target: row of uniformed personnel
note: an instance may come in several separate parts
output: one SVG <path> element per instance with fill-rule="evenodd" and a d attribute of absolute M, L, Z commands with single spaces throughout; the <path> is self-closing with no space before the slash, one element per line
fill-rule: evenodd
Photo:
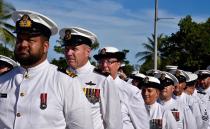
<path fill-rule="evenodd" d="M 89 31 L 78 27 L 62 28 L 59 33 L 62 40 L 62 45 L 68 66 L 67 68 L 59 69 L 55 66 L 49 63 L 47 59 L 47 54 L 49 46 L 49 40 L 50 36 L 56 34 L 58 30 L 57 26 L 52 20 L 41 14 L 30 11 L 23 10 L 21 11 L 15 11 L 12 16 L 13 19 L 16 23 L 16 27 L 17 39 L 14 53 L 16 61 L 21 65 L 14 68 L 0 77 L 0 128 L 17 129 L 35 129 L 39 128 L 46 129 L 138 129 L 178 129 L 176 128 L 191 129 L 204 127 L 203 116 L 197 113 L 197 109 L 202 109 L 194 106 L 195 102 L 187 101 L 187 99 L 176 101 L 171 98 L 182 98 L 173 96 L 174 86 L 178 81 L 166 72 L 157 74 L 155 77 L 146 76 L 142 85 L 142 91 L 128 83 L 120 79 L 118 71 L 125 56 L 125 54 L 114 47 L 103 47 L 94 57 L 98 62 L 99 66 L 96 68 L 90 64 L 89 59 L 91 49 L 91 45 L 97 41 L 96 35 Z M 203 111 L 205 115 L 205 105 L 201 104 Z M 167 93 L 167 88 L 171 86 L 171 91 Z M 62 73 L 63 72 L 72 77 L 71 78 Z"/>
<path fill-rule="evenodd" d="M 210 102 L 210 91 L 209 93 L 210 85 L 210 73 L 209 69 L 205 70 L 199 70 L 194 73 L 181 70 L 176 67 L 178 66 L 167 66 L 167 71 L 153 70 L 148 70 L 145 75 L 141 73 L 136 72 L 135 71 L 131 77 L 133 80 L 130 82 L 134 85 L 138 87 L 142 90 L 142 94 L 146 104 L 148 105 L 148 109 L 153 112 L 151 116 L 150 115 L 151 119 L 158 119 L 158 112 L 163 115 L 162 119 L 163 123 L 167 123 L 170 125 L 174 125 L 170 122 L 170 118 L 164 117 L 164 111 L 158 111 L 160 110 L 157 106 L 161 107 L 167 110 L 171 111 L 177 123 L 178 128 L 185 129 L 185 128 L 206 129 L 210 128 L 209 114 L 210 114 L 209 106 Z"/>
<path fill-rule="evenodd" d="M 13 12 L 12 17 L 16 25 L 16 30 L 17 38 L 14 52 L 15 60 L 21 65 L 15 67 L 8 72 L 0 75 L 0 128 L 11 129 L 145 129 L 149 128 L 149 118 L 139 89 L 129 84 L 122 80 L 116 75 L 121 62 L 125 57 L 124 52 L 118 52 L 118 49 L 112 47 L 103 49 L 95 58 L 99 61 L 101 69 L 97 69 L 89 63 L 89 58 L 91 50 L 91 45 L 97 41 L 96 35 L 89 31 L 81 28 L 75 27 L 65 28 L 60 30 L 60 34 L 68 67 L 64 69 L 59 69 L 48 62 L 47 57 L 50 36 L 55 35 L 58 30 L 57 26 L 52 20 L 45 16 L 36 12 L 25 10 L 22 10 Z M 116 54 L 106 54 L 110 52 Z"/>

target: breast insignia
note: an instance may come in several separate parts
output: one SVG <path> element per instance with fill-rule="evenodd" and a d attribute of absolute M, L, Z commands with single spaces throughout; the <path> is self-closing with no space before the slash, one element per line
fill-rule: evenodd
<path fill-rule="evenodd" d="M 100 89 L 88 88 L 83 88 L 83 90 L 85 94 L 85 95 L 90 103 L 94 104 L 98 102 L 99 102 L 100 98 Z"/>

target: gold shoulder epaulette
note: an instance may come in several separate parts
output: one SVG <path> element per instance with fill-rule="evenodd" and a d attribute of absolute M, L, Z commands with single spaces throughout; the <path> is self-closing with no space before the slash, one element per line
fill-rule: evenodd
<path fill-rule="evenodd" d="M 68 75 L 73 78 L 77 76 L 75 73 L 67 69 L 66 70 L 67 75 Z"/>

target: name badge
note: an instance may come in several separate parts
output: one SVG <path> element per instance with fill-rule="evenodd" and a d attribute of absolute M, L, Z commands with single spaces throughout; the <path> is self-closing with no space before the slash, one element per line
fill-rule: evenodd
<path fill-rule="evenodd" d="M 7 98 L 7 94 L 5 93 L 0 93 L 0 98 Z"/>

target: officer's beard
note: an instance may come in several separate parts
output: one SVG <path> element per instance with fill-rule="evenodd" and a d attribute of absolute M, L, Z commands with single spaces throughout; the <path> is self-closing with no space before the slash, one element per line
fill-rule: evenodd
<path fill-rule="evenodd" d="M 31 54 L 27 56 L 22 56 L 15 53 L 14 52 L 14 56 L 16 60 L 17 61 L 23 66 L 27 67 L 34 66 L 34 64 L 36 64 L 41 60 L 43 55 L 40 54 L 42 53 L 36 54 L 38 55 L 33 55 Z"/>

